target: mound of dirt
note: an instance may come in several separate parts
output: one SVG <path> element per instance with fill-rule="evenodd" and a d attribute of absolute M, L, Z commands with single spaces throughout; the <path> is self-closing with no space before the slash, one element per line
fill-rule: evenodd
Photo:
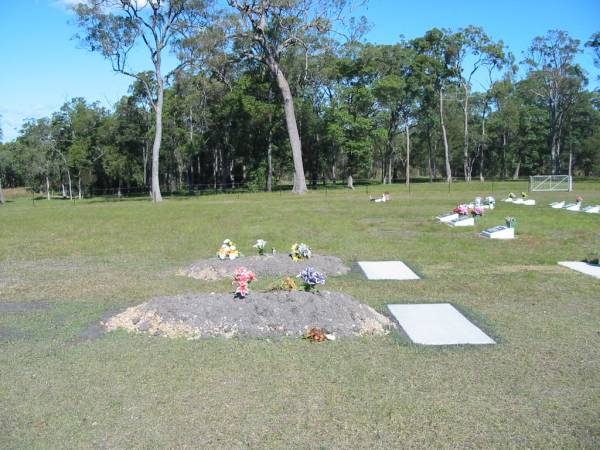
<path fill-rule="evenodd" d="M 334 276 L 346 274 L 350 271 L 349 267 L 345 266 L 339 258 L 330 256 L 313 255 L 310 259 L 302 261 L 293 261 L 288 255 L 282 254 L 269 255 L 244 257 L 233 260 L 220 260 L 216 258 L 195 262 L 189 268 L 178 271 L 178 275 L 187 276 L 197 279 L 213 281 L 222 278 L 232 278 L 237 267 L 243 266 L 255 273 L 257 277 L 295 276 L 308 266 L 312 267 L 328 276 Z"/>
<path fill-rule="evenodd" d="M 338 337 L 386 334 L 386 329 L 395 327 L 391 321 L 368 306 L 360 303 L 346 294 L 334 292 L 275 291 L 262 293 L 254 292 L 244 299 L 235 299 L 232 294 L 190 294 L 171 297 L 158 297 L 142 304 L 128 309 L 105 322 L 104 326 L 109 331 L 122 328 L 132 332 L 144 332 L 154 335 L 169 337 L 184 337 L 192 339 L 215 336 L 234 337 L 303 336 L 311 327 L 320 328 Z"/>

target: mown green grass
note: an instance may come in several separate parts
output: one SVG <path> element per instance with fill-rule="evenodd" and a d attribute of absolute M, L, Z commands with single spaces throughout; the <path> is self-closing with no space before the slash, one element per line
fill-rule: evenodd
<path fill-rule="evenodd" d="M 600 282 L 556 265 L 557 260 L 580 260 L 600 248 L 600 216 L 547 209 L 550 200 L 571 199 L 580 192 L 588 203 L 600 203 L 600 186 L 596 183 L 577 183 L 577 193 L 532 194 L 540 206 L 528 207 L 501 203 L 476 229 L 502 224 L 507 214 L 518 218 L 518 240 L 503 242 L 484 240 L 472 229 L 453 229 L 435 222 L 432 217 L 476 196 L 491 194 L 492 184 L 456 184 L 449 193 L 446 185 L 413 185 L 410 194 L 404 186 L 392 186 L 390 204 L 368 203 L 366 189 L 311 192 L 302 198 L 286 193 L 225 195 L 170 199 L 157 206 L 141 200 L 65 202 L 18 199 L 0 207 L 0 301 L 49 302 L 51 310 L 0 314 L 0 327 L 6 338 L 0 342 L 0 448 L 369 448 L 446 447 L 592 448 L 600 446 Z M 281 253 L 296 241 L 308 242 L 316 253 L 337 255 L 350 264 L 356 260 L 401 259 L 423 275 L 423 280 L 403 282 L 366 282 L 356 273 L 328 280 L 327 289 L 344 291 L 383 312 L 388 302 L 452 302 L 499 341 L 498 346 L 429 348 L 410 344 L 402 334 L 315 344 L 299 340 L 218 339 L 191 341 L 112 333 L 99 340 L 82 342 L 78 336 L 107 311 L 137 304 L 153 296 L 198 291 L 231 291 L 230 281 L 204 282 L 175 276 L 176 270 L 195 260 L 212 257 L 222 239 L 233 238 L 247 255 L 257 237 L 265 239 Z M 495 198 L 527 189 L 525 184 L 493 183 Z M 258 280 L 253 288 L 263 289 L 274 280 Z M 384 190 L 369 186 L 370 195 Z"/>

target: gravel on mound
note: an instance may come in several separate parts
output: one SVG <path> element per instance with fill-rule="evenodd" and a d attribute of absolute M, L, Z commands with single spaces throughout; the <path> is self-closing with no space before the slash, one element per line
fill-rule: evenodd
<path fill-rule="evenodd" d="M 328 276 L 334 276 L 346 274 L 350 271 L 349 267 L 345 266 L 339 258 L 330 256 L 313 255 L 310 259 L 302 261 L 293 261 L 288 255 L 282 254 L 244 257 L 233 260 L 220 260 L 216 258 L 195 262 L 189 268 L 178 271 L 178 275 L 187 276 L 197 279 L 206 280 L 216 280 L 222 278 L 233 277 L 236 268 L 243 266 L 254 272 L 257 277 L 282 276 L 295 276 L 307 267 L 312 267 Z"/>
<path fill-rule="evenodd" d="M 170 297 L 159 297 L 126 310 L 103 323 L 108 332 L 121 327 L 131 332 L 141 332 L 168 337 L 184 337 L 192 339 L 215 336 L 231 337 L 236 336 L 261 337 L 274 336 L 301 336 L 314 326 L 338 337 L 386 334 L 387 328 L 393 328 L 394 324 L 387 318 L 368 306 L 360 303 L 348 295 L 336 292 L 275 291 L 262 293 L 254 292 L 244 299 L 235 299 L 232 294 L 211 293 L 182 295 Z"/>

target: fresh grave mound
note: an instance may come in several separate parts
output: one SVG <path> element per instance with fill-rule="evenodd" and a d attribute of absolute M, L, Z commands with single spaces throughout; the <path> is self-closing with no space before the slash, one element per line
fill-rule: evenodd
<path fill-rule="evenodd" d="M 282 254 L 269 255 L 244 257 L 233 260 L 221 260 L 216 258 L 195 262 L 189 268 L 178 271 L 179 275 L 205 280 L 214 280 L 233 277 L 236 269 L 242 266 L 253 272 L 258 277 L 295 276 L 308 266 L 312 267 L 328 276 L 334 276 L 346 274 L 350 271 L 349 267 L 345 266 L 339 258 L 331 256 L 314 255 L 309 259 L 294 262 L 288 255 Z"/>
<path fill-rule="evenodd" d="M 231 337 L 236 336 L 257 337 L 280 336 L 301 336 L 314 327 L 339 337 L 371 335 L 381 335 L 394 326 L 393 322 L 370 307 L 362 304 L 346 294 L 334 292 L 274 291 L 261 293 L 255 292 L 243 299 L 236 299 L 230 293 L 191 294 L 168 297 L 159 297 L 126 310 L 108 320 L 104 325 L 109 332 L 121 327 L 131 332 L 141 332 L 168 337 L 186 337 L 192 339 L 215 336 Z"/>

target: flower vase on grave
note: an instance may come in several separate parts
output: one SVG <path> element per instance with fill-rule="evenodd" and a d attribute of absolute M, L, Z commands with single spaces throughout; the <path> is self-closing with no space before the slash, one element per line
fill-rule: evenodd
<path fill-rule="evenodd" d="M 512 217 L 509 217 L 505 219 L 506 223 L 506 227 L 509 228 L 516 228 L 516 219 Z"/>

